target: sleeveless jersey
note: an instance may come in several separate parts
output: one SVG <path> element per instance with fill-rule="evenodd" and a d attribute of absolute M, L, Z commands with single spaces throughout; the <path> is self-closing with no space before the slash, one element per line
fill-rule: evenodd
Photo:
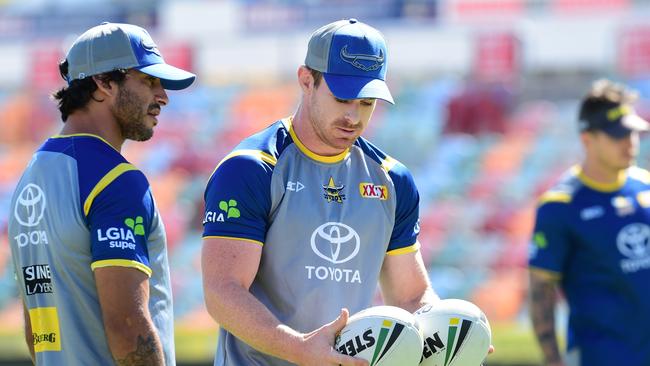
<path fill-rule="evenodd" d="M 569 306 L 568 350 L 580 355 L 580 365 L 615 365 L 623 363 L 629 366 L 650 366 L 650 290 L 650 173 L 637 167 L 632 167 L 622 174 L 618 183 L 609 185 L 599 184 L 585 177 L 576 166 L 556 186 L 542 196 L 536 220 L 529 261 L 532 270 L 542 270 L 559 280 Z"/>
<path fill-rule="evenodd" d="M 11 202 L 11 213 L 9 223 L 9 237 L 18 284 L 30 316 L 37 365 L 114 365 L 105 334 L 93 272 L 95 268 L 107 266 L 133 267 L 148 274 L 150 287 L 149 311 L 162 343 L 167 365 L 175 365 L 171 290 L 164 227 L 154 202 L 148 182 L 143 174 L 125 160 L 121 154 L 96 135 L 80 134 L 65 136 L 56 136 L 47 140 L 33 156 L 19 182 Z"/>
<path fill-rule="evenodd" d="M 363 138 L 359 138 L 351 148 L 338 156 L 324 157 L 310 152 L 297 138 L 291 127 L 291 119 L 286 119 L 275 123 L 265 130 L 244 140 L 217 167 L 206 188 L 205 199 L 204 237 L 217 237 L 248 240 L 262 247 L 261 264 L 250 290 L 281 322 L 301 332 L 311 331 L 334 319 L 343 307 L 347 307 L 352 314 L 372 305 L 380 271 L 385 255 L 396 255 L 417 251 L 419 197 L 411 175 L 403 165 L 385 154 Z M 289 363 L 258 352 L 221 328 L 215 365 L 285 365 Z"/>

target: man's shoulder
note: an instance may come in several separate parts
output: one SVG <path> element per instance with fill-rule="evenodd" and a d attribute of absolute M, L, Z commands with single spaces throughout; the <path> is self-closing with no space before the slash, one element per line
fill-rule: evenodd
<path fill-rule="evenodd" d="M 538 206 L 544 206 L 550 204 L 568 204 L 572 202 L 574 197 L 583 185 L 576 173 L 575 168 L 572 168 L 567 171 L 547 190 L 538 198 Z"/>
<path fill-rule="evenodd" d="M 639 183 L 643 185 L 650 185 L 650 173 L 648 170 L 641 168 L 637 166 L 633 166 L 628 169 L 628 177 L 629 177 L 634 181 Z"/>
<path fill-rule="evenodd" d="M 266 128 L 244 139 L 228 154 L 224 158 L 220 164 L 227 160 L 235 158 L 236 161 L 245 161 L 249 160 L 258 161 L 263 161 L 275 165 L 279 156 L 291 141 L 286 122 L 286 120 L 278 120 L 270 125 Z"/>
<path fill-rule="evenodd" d="M 382 169 L 391 174 L 396 175 L 410 175 L 408 168 L 398 160 L 392 157 L 374 144 L 361 136 L 354 144 L 362 151 L 364 155 L 377 163 Z"/>

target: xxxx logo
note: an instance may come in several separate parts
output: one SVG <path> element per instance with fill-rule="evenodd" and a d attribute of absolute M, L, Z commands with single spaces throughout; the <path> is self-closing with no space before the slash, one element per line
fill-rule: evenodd
<path fill-rule="evenodd" d="M 239 209 L 236 208 L 237 204 L 236 200 L 231 199 L 228 201 L 220 201 L 219 206 L 219 208 L 227 214 L 227 218 L 238 218 L 240 217 L 240 213 Z"/>
<path fill-rule="evenodd" d="M 456 356 L 460 349 L 463 343 L 466 339 L 472 324 L 472 321 L 464 319 L 456 318 L 450 318 L 448 331 L 447 344 L 444 366 L 446 366 L 450 364 Z"/>
<path fill-rule="evenodd" d="M 388 188 L 383 185 L 376 185 L 372 183 L 359 183 L 359 190 L 362 197 L 367 198 L 375 198 L 381 200 L 388 200 Z"/>
<path fill-rule="evenodd" d="M 126 218 L 124 221 L 125 225 L 131 229 L 135 235 L 139 235 L 144 236 L 145 234 L 143 223 L 143 217 L 138 215 L 135 219 L 131 218 Z"/>

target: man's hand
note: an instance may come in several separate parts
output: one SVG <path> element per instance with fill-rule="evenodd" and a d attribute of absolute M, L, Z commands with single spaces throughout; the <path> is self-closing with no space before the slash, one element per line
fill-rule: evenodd
<path fill-rule="evenodd" d="M 346 309 L 342 309 L 340 315 L 333 321 L 311 332 L 304 335 L 304 351 L 302 358 L 298 364 L 302 366 L 342 365 L 343 366 L 368 366 L 368 361 L 338 353 L 334 348 L 335 336 L 346 326 L 349 316 L 349 311 Z"/>

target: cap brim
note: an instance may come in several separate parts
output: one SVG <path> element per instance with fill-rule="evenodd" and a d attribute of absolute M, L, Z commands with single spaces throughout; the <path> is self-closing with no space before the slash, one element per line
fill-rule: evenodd
<path fill-rule="evenodd" d="M 342 75 L 323 73 L 323 76 L 331 92 L 339 99 L 381 99 L 394 105 L 393 98 L 385 82 L 379 79 L 354 76 Z"/>
<path fill-rule="evenodd" d="M 181 90 L 190 86 L 194 81 L 196 77 L 195 75 L 189 72 L 167 64 L 155 64 L 141 67 L 135 67 L 140 71 L 146 74 L 159 78 L 164 89 L 173 90 Z"/>
<path fill-rule="evenodd" d="M 650 123 L 642 118 L 636 114 L 628 114 L 623 116 L 621 120 L 621 124 L 627 128 L 634 131 L 648 131 L 650 128 Z"/>
<path fill-rule="evenodd" d="M 650 124 L 645 120 L 639 116 L 635 114 L 628 114 L 621 118 L 620 122 L 613 123 L 605 128 L 602 128 L 602 131 L 614 138 L 623 138 L 627 136 L 634 131 L 639 132 L 646 131 L 650 130 Z"/>

